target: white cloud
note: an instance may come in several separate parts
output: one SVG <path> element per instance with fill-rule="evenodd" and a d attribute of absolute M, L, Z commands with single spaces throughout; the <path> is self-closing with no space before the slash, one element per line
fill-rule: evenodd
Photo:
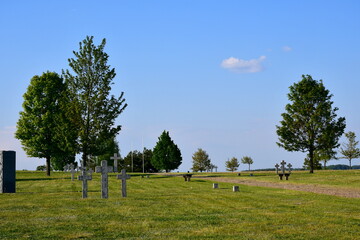
<path fill-rule="evenodd" d="M 240 73 L 254 73 L 259 72 L 264 70 L 262 63 L 266 58 L 266 56 L 261 56 L 257 59 L 245 60 L 232 57 L 229 58 L 222 61 L 221 66 L 224 68 Z"/>
<path fill-rule="evenodd" d="M 282 49 L 283 51 L 288 52 L 292 51 L 292 48 L 288 46 L 283 46 Z"/>

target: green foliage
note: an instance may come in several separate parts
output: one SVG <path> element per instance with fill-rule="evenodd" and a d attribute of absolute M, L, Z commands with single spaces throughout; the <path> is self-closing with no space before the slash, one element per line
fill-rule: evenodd
<path fill-rule="evenodd" d="M 349 161 L 350 169 L 352 168 L 351 163 L 352 159 L 355 159 L 360 158 L 360 150 L 357 146 L 359 142 L 355 140 L 356 136 L 354 132 L 348 131 L 350 132 L 345 133 L 345 137 L 346 137 L 348 141 L 347 143 L 343 143 L 343 145 L 340 149 L 340 153 L 344 156 L 342 158 L 348 159 Z"/>
<path fill-rule="evenodd" d="M 202 172 L 211 169 L 211 161 L 208 154 L 203 149 L 199 148 L 193 155 L 192 157 L 193 161 L 193 165 L 192 169 L 194 172 L 198 172 L 198 171 Z"/>
<path fill-rule="evenodd" d="M 151 163 L 156 169 L 160 170 L 164 170 L 167 172 L 176 169 L 180 166 L 182 162 L 182 158 L 181 153 L 178 147 L 172 140 L 169 135 L 169 132 L 165 131 L 164 131 L 163 132 L 159 138 L 157 143 L 153 151 L 153 155 L 151 159 Z"/>
<path fill-rule="evenodd" d="M 96 166 L 100 166 L 102 160 L 107 160 L 108 162 L 108 166 L 114 166 L 114 160 L 110 158 L 113 157 L 115 152 L 118 156 L 122 157 L 120 155 L 120 150 L 119 145 L 115 137 L 112 138 L 107 140 L 105 145 L 104 146 L 105 149 L 104 150 L 103 154 L 96 157 L 96 161 L 88 161 L 88 166 L 93 168 Z M 121 160 L 117 162 L 119 164 Z"/>
<path fill-rule="evenodd" d="M 46 171 L 46 165 L 41 165 L 36 167 L 36 171 Z"/>
<path fill-rule="evenodd" d="M 237 170 L 240 165 L 238 159 L 234 157 L 229 160 L 225 162 L 227 172 L 228 171 L 229 171 L 233 172 Z"/>
<path fill-rule="evenodd" d="M 318 158 L 314 157 L 313 162 L 313 169 L 316 170 L 321 170 L 322 168 L 322 166 Z M 308 157 L 304 159 L 304 169 L 308 169 L 308 170 L 312 169 L 310 167 L 310 162 L 309 157 Z M 324 169 L 326 168 L 324 165 Z"/>
<path fill-rule="evenodd" d="M 151 173 L 158 172 L 158 170 L 151 164 L 151 160 L 153 153 L 151 149 L 146 149 L 145 147 L 143 152 L 137 151 L 137 150 L 129 152 L 125 158 L 124 159 L 124 166 L 127 172 L 142 172 Z M 143 167 L 143 159 L 144 161 L 144 170 Z"/>
<path fill-rule="evenodd" d="M 282 114 L 283 119 L 277 127 L 277 132 L 279 139 L 278 145 L 288 151 L 297 151 L 308 152 L 310 169 L 310 173 L 313 173 L 314 167 L 314 156 L 316 152 L 320 153 L 323 152 L 327 154 L 332 152 L 332 149 L 339 147 L 338 141 L 345 129 L 345 118 L 341 117 L 337 118 L 336 112 L 338 108 L 333 108 L 331 98 L 332 96 L 324 86 L 321 80 L 319 81 L 313 80 L 310 75 L 303 75 L 301 81 L 290 86 L 290 92 L 287 96 L 292 103 L 285 106 L 286 112 Z"/>
<path fill-rule="evenodd" d="M 121 125 L 115 125 L 115 120 L 123 111 L 126 107 L 123 91 L 118 98 L 110 94 L 111 86 L 116 75 L 115 69 L 107 65 L 108 55 L 104 51 L 106 41 L 104 38 L 99 46 L 95 46 L 93 42 L 93 37 L 87 36 L 80 44 L 79 52 L 74 51 L 75 59 L 71 57 L 68 61 L 73 73 L 70 73 L 69 70 L 63 71 L 64 76 L 69 86 L 72 103 L 72 121 L 77 124 L 78 134 L 78 146 L 81 153 L 82 151 L 82 159 L 86 162 L 89 155 L 98 156 L 105 154 L 108 148 L 108 143 L 118 134 L 121 129 Z"/>
<path fill-rule="evenodd" d="M 75 154 L 75 149 L 72 147 L 76 136 L 74 133 L 71 123 L 67 118 L 65 110 L 68 102 L 67 95 L 67 87 L 63 80 L 57 73 L 51 72 L 47 72 L 39 76 L 34 76 L 31 80 L 26 93 L 24 94 L 23 111 L 20 112 L 20 117 L 17 123 L 17 129 L 14 137 L 20 140 L 23 147 L 28 156 L 46 159 L 47 175 L 50 175 L 50 164 L 59 171 L 67 163 L 64 159 L 69 158 L 69 162 L 73 162 L 73 157 Z"/>
<path fill-rule="evenodd" d="M 253 159 L 251 157 L 245 156 L 241 159 L 241 162 L 244 164 L 248 164 L 249 166 L 249 172 L 250 170 L 250 165 L 253 164 Z"/>

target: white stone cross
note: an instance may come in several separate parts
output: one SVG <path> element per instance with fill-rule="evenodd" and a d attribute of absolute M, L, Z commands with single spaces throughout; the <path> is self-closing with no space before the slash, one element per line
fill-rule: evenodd
<path fill-rule="evenodd" d="M 122 169 L 121 174 L 117 175 L 117 179 L 121 179 L 122 183 L 122 197 L 127 197 L 126 186 L 126 181 L 128 178 L 129 180 L 131 176 L 127 174 L 126 175 L 126 170 L 124 169 Z"/>
<path fill-rule="evenodd" d="M 81 180 L 82 182 L 82 198 L 87 198 L 87 194 L 88 188 L 87 182 L 88 180 L 92 180 L 92 176 L 88 176 L 87 174 L 86 167 L 83 166 L 81 167 L 82 175 L 78 176 L 78 180 Z"/>
<path fill-rule="evenodd" d="M 101 184 L 102 198 L 108 198 L 108 173 L 111 172 L 112 172 L 112 167 L 107 166 L 107 162 L 108 161 L 104 160 L 102 161 L 101 162 L 101 166 L 96 166 L 95 172 L 97 173 L 101 173 Z"/>
<path fill-rule="evenodd" d="M 278 174 L 279 166 L 281 165 L 277 164 L 275 166 L 276 170 L 276 174 Z"/>
<path fill-rule="evenodd" d="M 122 158 L 116 154 L 118 153 L 116 153 L 115 152 L 113 157 L 110 157 L 110 159 L 114 160 L 114 172 L 118 172 L 118 160 L 119 160 Z"/>
<path fill-rule="evenodd" d="M 287 165 L 289 173 L 291 173 L 292 164 L 290 163 Z"/>
<path fill-rule="evenodd" d="M 281 169 L 283 174 L 285 174 L 285 165 L 286 163 L 283 159 L 281 163 L 280 162 L 281 166 Z"/>
<path fill-rule="evenodd" d="M 71 179 L 73 182 L 74 180 L 74 175 L 76 171 L 74 168 L 74 164 L 72 162 L 70 165 Z"/>

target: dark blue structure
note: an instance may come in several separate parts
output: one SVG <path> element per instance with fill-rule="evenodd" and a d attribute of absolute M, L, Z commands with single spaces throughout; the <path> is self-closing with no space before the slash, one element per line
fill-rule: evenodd
<path fill-rule="evenodd" d="M 0 151 L 0 193 L 15 193 L 16 191 L 16 152 L 14 151 Z"/>

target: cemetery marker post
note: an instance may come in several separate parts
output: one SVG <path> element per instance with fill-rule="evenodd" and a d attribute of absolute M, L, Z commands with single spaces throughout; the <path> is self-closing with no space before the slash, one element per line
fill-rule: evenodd
<path fill-rule="evenodd" d="M 71 178 L 72 181 L 74 181 L 74 175 L 76 171 L 74 168 L 74 166 L 71 162 L 70 166 Z"/>
<path fill-rule="evenodd" d="M 114 172 L 118 172 L 118 160 L 122 159 L 120 158 L 121 157 L 116 154 L 118 153 L 116 153 L 115 152 L 113 157 L 110 157 L 110 159 L 114 160 Z"/>
<path fill-rule="evenodd" d="M 102 198 L 108 199 L 108 173 L 111 172 L 112 172 L 112 167 L 107 166 L 107 162 L 106 160 L 102 160 L 101 162 L 101 166 L 96 166 L 96 168 L 95 172 L 97 173 L 101 173 L 101 184 Z"/>
<path fill-rule="evenodd" d="M 87 174 L 86 167 L 85 168 L 83 164 L 82 163 L 81 172 L 82 170 L 82 175 L 78 176 L 78 180 L 81 180 L 82 182 L 82 198 L 87 198 L 87 194 L 88 188 L 87 180 L 92 180 L 92 176 L 88 176 Z"/>
<path fill-rule="evenodd" d="M 124 169 L 122 169 L 121 174 L 117 175 L 117 179 L 121 179 L 122 183 L 122 197 L 127 197 L 126 186 L 126 181 L 128 178 L 129 180 L 131 176 L 127 174 L 126 175 L 126 170 Z"/>

